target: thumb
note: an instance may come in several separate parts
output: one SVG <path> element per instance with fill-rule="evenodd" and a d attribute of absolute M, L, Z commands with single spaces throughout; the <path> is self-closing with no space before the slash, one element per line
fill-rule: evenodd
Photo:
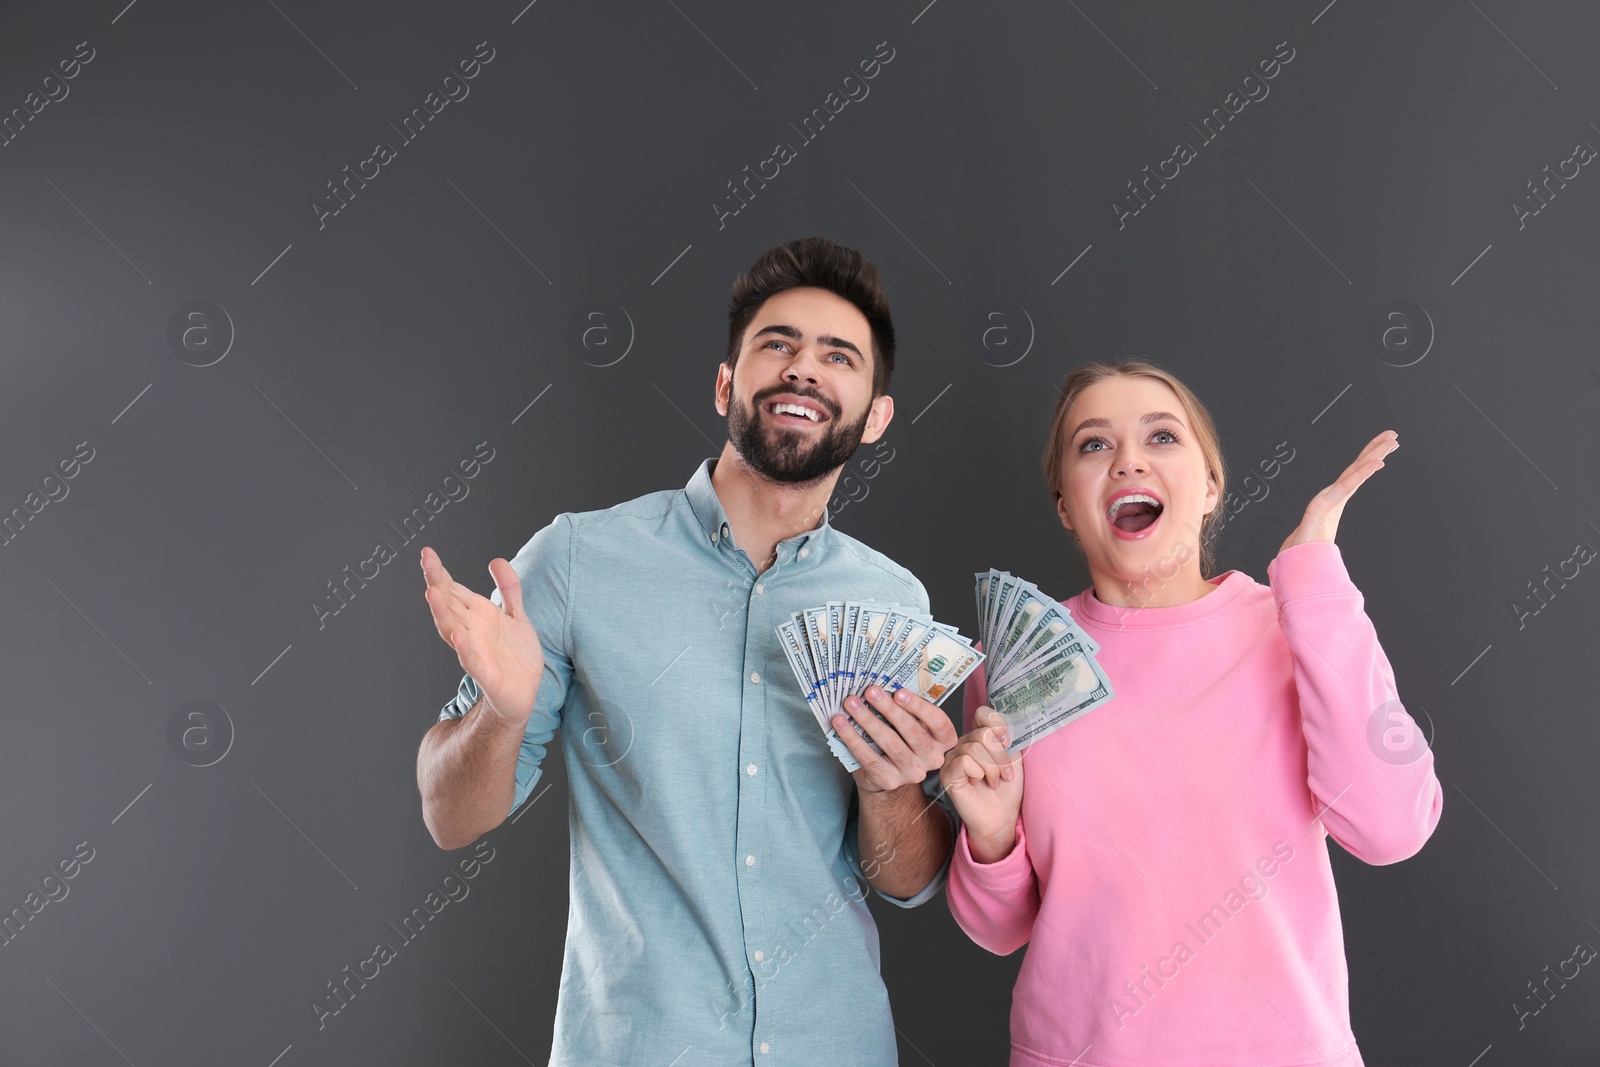
<path fill-rule="evenodd" d="M 975 723 L 993 728 L 999 736 L 1003 744 L 1009 746 L 1009 725 L 1005 717 L 991 706 L 983 705 L 978 708 L 975 715 Z"/>
<path fill-rule="evenodd" d="M 489 563 L 489 569 L 499 594 L 502 609 L 506 615 L 512 618 L 522 617 L 523 611 L 520 583 L 514 569 L 505 559 L 497 557 Z"/>

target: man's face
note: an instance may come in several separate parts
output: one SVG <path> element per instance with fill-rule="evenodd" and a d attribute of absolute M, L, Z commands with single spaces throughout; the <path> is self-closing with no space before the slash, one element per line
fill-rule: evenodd
<path fill-rule="evenodd" d="M 796 485 L 814 482 L 843 466 L 861 443 L 878 440 L 893 413 L 889 396 L 872 397 L 873 359 L 870 328 L 865 316 L 850 302 L 826 290 L 810 287 L 787 290 L 766 300 L 757 311 L 745 333 L 735 372 L 725 362 L 719 371 L 716 390 L 716 409 L 728 418 L 730 443 L 752 470 L 773 481 Z"/>

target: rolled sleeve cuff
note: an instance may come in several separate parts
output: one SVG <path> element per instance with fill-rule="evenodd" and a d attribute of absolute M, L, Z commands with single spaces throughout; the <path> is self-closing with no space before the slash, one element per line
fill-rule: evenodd
<path fill-rule="evenodd" d="M 978 861 L 971 854 L 966 826 L 962 826 L 955 843 L 954 858 L 961 862 L 964 876 L 984 889 L 997 892 L 1014 890 L 1033 876 L 1031 862 L 1027 854 L 1025 832 L 1020 816 L 1015 827 L 1015 840 L 1012 850 L 1005 856 L 995 862 L 986 864 Z"/>

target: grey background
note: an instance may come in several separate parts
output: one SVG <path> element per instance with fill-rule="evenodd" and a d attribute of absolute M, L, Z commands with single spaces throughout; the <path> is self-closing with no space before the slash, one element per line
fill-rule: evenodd
<path fill-rule="evenodd" d="M 320 1032 L 308 1004 L 455 868 L 424 831 L 414 779 L 416 746 L 460 675 L 429 622 L 415 552 L 388 531 L 485 439 L 496 454 L 422 536 L 475 589 L 550 517 L 680 485 L 724 437 L 711 400 L 730 280 L 772 243 L 819 232 L 861 249 L 883 269 L 901 337 L 891 461 L 860 482 L 836 523 L 919 573 L 941 618 L 973 632 L 971 572 L 997 565 L 1069 597 L 1089 580 L 1045 497 L 1037 465 L 1058 378 L 1081 361 L 1138 353 L 1172 367 L 1212 406 L 1236 477 L 1287 440 L 1296 457 L 1224 530 L 1220 562 L 1258 579 L 1311 498 L 1381 429 L 1399 430 L 1401 447 L 1346 508 L 1338 539 L 1413 713 L 1425 712 L 1447 796 L 1440 828 L 1415 859 L 1370 869 L 1333 847 L 1350 965 L 1353 1024 L 1370 1065 L 1591 1064 L 1600 1045 L 1600 978 L 1586 969 L 1520 1030 L 1513 1005 L 1582 941 L 1600 947 L 1593 684 L 1600 577 L 1588 566 L 1520 629 L 1513 604 L 1582 542 L 1600 548 L 1596 250 L 1600 178 L 1589 165 L 1521 228 L 1511 202 L 1581 142 L 1600 146 L 1595 7 L 1480 0 L 1209 5 L 639 2 L 313 5 L 297 0 L 226 5 L 118 1 L 8 8 L 0 35 L 0 113 L 10 114 L 84 40 L 95 58 L 0 151 L 0 309 L 5 331 L 0 508 L 10 514 L 81 441 L 95 454 L 0 552 L 7 706 L 0 752 L 0 913 L 10 913 L 80 841 L 95 855 L 0 953 L 0 1060 L 7 1064 L 543 1063 L 548 1055 L 565 920 L 564 773 L 552 760 L 549 793 L 487 836 L 496 853 L 470 887 Z M 1014 958 L 991 958 L 960 934 L 941 899 L 913 912 L 877 908 L 903 1063 L 1003 1063 Z M 1269 88 L 1120 230 L 1112 203 L 1285 40 L 1296 52 Z M 496 57 L 322 230 L 310 204 L 484 40 Z M 895 58 L 742 212 L 719 226 L 714 203 L 884 40 Z M 223 709 L 234 736 L 220 761 L 189 766 L 168 724 L 193 699 Z M 321 627 L 310 602 L 384 538 L 401 554 Z M 202 368 L 229 329 L 210 321 L 189 351 L 167 342 L 167 321 L 194 299 L 224 308 L 234 337 L 224 359 Z M 1367 339 L 1374 313 L 1396 299 L 1417 305 L 1386 348 Z M 609 349 L 573 341 L 593 309 L 606 308 Z M 216 712 L 200 750 L 228 732 Z"/>

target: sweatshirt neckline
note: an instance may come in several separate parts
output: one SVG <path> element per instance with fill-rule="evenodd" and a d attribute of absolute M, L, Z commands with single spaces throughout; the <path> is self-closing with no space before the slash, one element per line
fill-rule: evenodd
<path fill-rule="evenodd" d="M 1159 607 L 1121 607 L 1104 604 L 1095 597 L 1092 585 L 1071 600 L 1068 606 L 1073 615 L 1109 629 L 1156 629 L 1179 625 L 1189 625 L 1225 611 L 1253 583 L 1244 572 L 1234 569 L 1208 581 L 1213 591 L 1195 600 L 1183 604 Z"/>

